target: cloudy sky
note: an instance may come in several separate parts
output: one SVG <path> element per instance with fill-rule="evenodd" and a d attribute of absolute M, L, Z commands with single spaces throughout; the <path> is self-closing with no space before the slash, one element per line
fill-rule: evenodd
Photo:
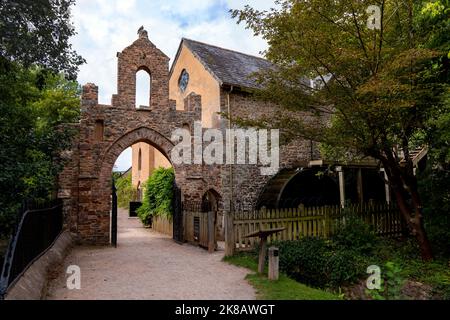
<path fill-rule="evenodd" d="M 237 25 L 235 20 L 230 18 L 229 10 L 242 8 L 247 4 L 258 9 L 268 9 L 274 5 L 272 0 L 121 0 L 78 0 L 72 10 L 72 21 L 78 34 L 72 38 L 73 48 L 86 59 L 87 63 L 80 68 L 78 80 L 81 84 L 92 82 L 99 86 L 99 103 L 110 104 L 112 94 L 116 93 L 116 83 L 117 67 L 116 52 L 121 51 L 137 38 L 137 30 L 142 24 L 148 32 L 149 39 L 160 49 L 173 60 L 182 37 L 188 38 L 251 54 L 258 55 L 267 48 L 264 40 L 254 36 L 250 30 L 246 30 L 244 25 Z M 131 164 L 131 150 L 126 150 L 119 158 L 116 164 L 118 170 L 126 170 Z"/>

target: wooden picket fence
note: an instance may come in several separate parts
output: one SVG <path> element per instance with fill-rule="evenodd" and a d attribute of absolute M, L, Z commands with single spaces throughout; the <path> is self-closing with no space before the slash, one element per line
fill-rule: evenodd
<path fill-rule="evenodd" d="M 371 226 L 377 235 L 395 237 L 403 234 L 404 228 L 399 212 L 395 206 L 387 204 L 356 204 L 352 205 L 348 205 L 344 208 L 337 206 L 307 207 L 299 206 L 298 208 L 280 209 L 263 209 L 245 212 L 234 212 L 231 216 L 233 228 L 233 238 L 236 250 L 244 250 L 252 248 L 259 239 L 257 238 L 245 238 L 246 235 L 259 230 L 264 230 L 278 228 L 285 228 L 285 230 L 274 235 L 269 236 L 268 242 L 290 240 L 296 240 L 306 236 L 315 236 L 328 237 L 352 215 L 359 217 Z"/>
<path fill-rule="evenodd" d="M 173 224 L 172 219 L 167 218 L 162 216 L 154 216 L 152 220 L 152 228 L 153 230 L 170 236 L 171 238 L 173 235 Z"/>

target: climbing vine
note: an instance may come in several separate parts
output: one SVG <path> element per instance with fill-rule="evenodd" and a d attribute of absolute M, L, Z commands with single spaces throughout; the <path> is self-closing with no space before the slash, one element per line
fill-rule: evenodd
<path fill-rule="evenodd" d="M 142 202 L 142 205 L 137 211 L 139 217 L 144 224 L 149 224 L 152 216 L 162 216 L 168 218 L 172 218 L 172 206 L 173 190 L 174 172 L 173 168 L 164 168 L 160 167 L 153 172 L 144 185 L 144 198 Z"/>

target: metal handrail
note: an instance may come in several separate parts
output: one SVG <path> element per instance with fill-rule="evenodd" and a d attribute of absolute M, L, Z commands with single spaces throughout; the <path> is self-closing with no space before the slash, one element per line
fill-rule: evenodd
<path fill-rule="evenodd" d="M 32 263 L 48 249 L 62 230 L 63 219 L 62 214 L 62 203 L 60 202 L 46 208 L 32 209 L 28 208 L 24 209 L 16 229 L 12 236 L 7 249 L 0 278 L 0 300 L 3 299 L 12 283 L 24 273 Z M 48 214 L 47 221 L 47 225 L 37 225 L 33 228 L 29 225 L 27 225 L 36 214 L 40 215 L 44 214 Z M 22 250 L 20 260 L 18 256 L 18 246 Z M 27 238 L 34 238 L 32 242 L 26 242 Z M 50 234 L 45 234 L 46 227 Z"/>

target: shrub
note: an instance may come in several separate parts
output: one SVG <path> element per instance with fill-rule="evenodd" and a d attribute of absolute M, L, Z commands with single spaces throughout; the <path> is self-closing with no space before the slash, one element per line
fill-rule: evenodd
<path fill-rule="evenodd" d="M 403 299 L 401 291 L 404 281 L 401 274 L 402 270 L 401 266 L 391 261 L 387 261 L 384 265 L 381 272 L 382 278 L 380 284 L 380 288 L 371 290 L 366 289 L 365 291 L 368 296 L 375 300 L 394 300 Z"/>
<path fill-rule="evenodd" d="M 163 216 L 167 218 L 172 218 L 172 212 L 173 185 L 174 177 L 174 172 L 173 168 L 168 168 L 168 169 L 160 167 L 153 172 L 144 185 L 144 198 L 142 202 L 142 205 L 137 211 L 139 217 L 144 224 L 148 225 L 150 221 L 151 216 Z"/>
<path fill-rule="evenodd" d="M 436 150 L 431 149 L 428 156 L 427 165 L 426 169 L 418 174 L 418 183 L 419 189 L 423 203 L 423 212 L 425 228 L 426 231 L 436 257 L 450 257 L 450 226 L 450 185 L 448 182 L 450 179 L 450 165 L 446 156 L 447 162 L 442 159 L 438 162 Z"/>
<path fill-rule="evenodd" d="M 345 224 L 338 227 L 336 231 L 332 237 L 332 240 L 337 247 L 343 249 L 351 250 L 365 255 L 370 255 L 377 244 L 378 243 L 378 239 L 370 226 L 356 216 L 351 215 L 346 218 Z"/>
<path fill-rule="evenodd" d="M 431 242 L 433 250 L 436 256 L 441 257 L 450 257 L 450 245 L 449 247 L 450 239 L 450 216 L 448 212 L 439 214 L 425 216 L 425 226 L 430 243 Z"/>
<path fill-rule="evenodd" d="M 336 249 L 336 247 L 332 242 L 321 238 L 306 237 L 299 240 L 277 242 L 273 244 L 279 247 L 280 253 L 280 270 L 292 278 L 300 282 L 311 286 L 323 288 L 327 287 L 332 288 L 337 288 L 345 284 L 354 282 L 358 280 L 360 276 L 364 274 L 367 265 L 364 258 L 357 251 L 345 249 Z"/>
<path fill-rule="evenodd" d="M 128 208 L 129 206 L 129 202 L 134 201 L 137 197 L 137 189 L 132 186 L 132 179 L 131 174 L 127 174 L 118 178 L 117 177 L 116 183 L 118 206 L 122 208 Z"/>
<path fill-rule="evenodd" d="M 323 287 L 327 285 L 325 270 L 327 251 L 327 244 L 325 240 L 320 238 L 306 237 L 302 239 L 294 241 L 286 241 L 275 243 L 274 245 L 278 246 L 280 251 L 280 269 L 295 280 L 312 286 Z"/>
<path fill-rule="evenodd" d="M 354 283 L 364 275 L 366 269 L 369 264 L 366 261 L 358 252 L 351 250 L 346 250 L 342 249 L 331 253 L 327 260 L 326 268 L 327 278 L 327 286 L 334 288 L 340 287 L 346 284 Z"/>

